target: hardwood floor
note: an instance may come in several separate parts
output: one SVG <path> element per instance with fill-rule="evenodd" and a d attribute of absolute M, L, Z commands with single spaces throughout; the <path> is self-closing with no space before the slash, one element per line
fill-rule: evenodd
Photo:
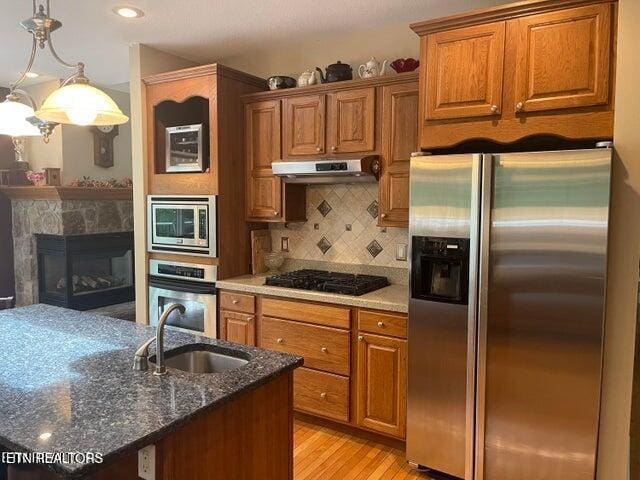
<path fill-rule="evenodd" d="M 336 430 L 328 426 L 314 424 L 300 418 L 296 418 L 294 428 L 294 480 L 310 480 L 315 479 L 334 480 L 429 480 L 431 477 L 411 469 L 405 461 L 404 451 L 399 448 L 400 444 L 391 441 L 382 443 L 342 431 Z"/>

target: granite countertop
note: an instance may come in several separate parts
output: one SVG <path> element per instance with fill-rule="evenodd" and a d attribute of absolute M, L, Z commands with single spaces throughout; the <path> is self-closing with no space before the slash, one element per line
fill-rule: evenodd
<path fill-rule="evenodd" d="M 408 285 L 393 284 L 387 287 L 359 296 L 346 295 L 265 285 L 266 275 L 245 275 L 238 277 L 217 281 L 216 286 L 220 289 L 305 300 L 373 309 L 405 313 L 408 313 Z"/>
<path fill-rule="evenodd" d="M 218 374 L 197 375 L 170 369 L 166 376 L 154 376 L 152 363 L 148 372 L 137 372 L 132 369 L 134 353 L 138 346 L 155 334 L 154 328 L 108 317 L 45 305 L 34 305 L 0 312 L 0 444 L 11 451 L 26 452 L 95 452 L 102 453 L 105 465 L 120 454 L 134 451 L 161 438 L 196 417 L 234 398 L 243 392 L 267 383 L 271 379 L 302 364 L 300 357 L 214 340 L 169 329 L 165 333 L 165 350 L 193 343 L 216 345 L 232 354 L 248 359 L 248 364 L 236 370 Z M 99 469 L 100 465 L 69 463 L 49 466 L 57 473 L 67 478 L 75 478 Z"/>

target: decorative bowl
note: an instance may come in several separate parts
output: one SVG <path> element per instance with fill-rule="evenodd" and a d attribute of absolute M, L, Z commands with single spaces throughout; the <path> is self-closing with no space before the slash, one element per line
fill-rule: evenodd
<path fill-rule="evenodd" d="M 294 78 L 287 76 L 273 76 L 267 79 L 268 86 L 270 90 L 275 90 L 296 87 L 296 81 Z"/>
<path fill-rule="evenodd" d="M 417 69 L 419 65 L 419 61 L 413 58 L 408 58 L 404 59 L 400 58 L 391 62 L 390 66 L 398 73 L 411 72 Z"/>

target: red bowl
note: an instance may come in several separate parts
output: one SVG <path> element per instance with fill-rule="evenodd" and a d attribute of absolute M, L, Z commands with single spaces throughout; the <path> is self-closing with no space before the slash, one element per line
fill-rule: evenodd
<path fill-rule="evenodd" d="M 411 72 L 417 69 L 419 65 L 419 61 L 413 58 L 407 58 L 405 59 L 399 58 L 390 63 L 390 66 L 398 73 Z"/>

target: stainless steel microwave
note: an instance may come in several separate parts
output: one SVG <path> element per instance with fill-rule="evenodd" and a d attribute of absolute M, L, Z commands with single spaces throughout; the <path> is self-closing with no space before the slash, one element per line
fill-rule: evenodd
<path fill-rule="evenodd" d="M 213 257 L 217 256 L 217 234 L 216 213 L 217 197 L 212 195 L 149 195 L 148 200 L 148 252 L 169 252 L 178 254 L 208 256 Z"/>

